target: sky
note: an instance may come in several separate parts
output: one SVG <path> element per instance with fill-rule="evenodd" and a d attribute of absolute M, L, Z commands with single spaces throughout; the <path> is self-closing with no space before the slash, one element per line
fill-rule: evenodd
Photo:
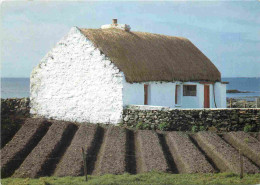
<path fill-rule="evenodd" d="M 260 1 L 199 1 L 195 2 L 191 1 L 157 2 L 125 2 L 105 1 L 101 2 L 73 1 L 66 2 L 52 1 L 12 1 L 1 3 L 1 30 L 0 34 L 1 42 L 1 77 L 29 77 L 32 70 L 40 61 L 55 45 L 59 40 L 67 34 L 71 27 L 76 26 L 80 28 L 100 28 L 102 25 L 111 23 L 113 18 L 118 18 L 118 23 L 125 24 L 129 24 L 132 31 L 138 31 L 185 37 L 195 44 L 215 65 L 219 70 L 223 77 L 260 77 Z"/>

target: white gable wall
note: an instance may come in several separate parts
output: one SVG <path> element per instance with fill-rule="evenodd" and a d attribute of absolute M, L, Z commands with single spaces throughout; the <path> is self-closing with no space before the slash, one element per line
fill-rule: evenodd
<path fill-rule="evenodd" d="M 76 28 L 72 28 L 67 36 L 62 39 L 42 60 L 40 64 L 35 68 L 31 74 L 31 113 L 43 117 L 70 121 L 99 123 L 104 123 L 108 122 L 113 123 L 117 123 L 121 120 L 123 108 L 122 93 L 123 84 L 122 86 L 123 75 L 114 64 L 113 64 L 103 55 L 101 55 L 99 50 L 95 48 L 91 42 Z"/>

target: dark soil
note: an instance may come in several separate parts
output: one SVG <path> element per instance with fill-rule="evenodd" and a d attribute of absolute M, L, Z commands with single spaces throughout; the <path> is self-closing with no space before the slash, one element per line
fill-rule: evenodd
<path fill-rule="evenodd" d="M 132 174 L 153 171 L 153 170 L 174 173 L 197 173 L 226 172 L 239 173 L 240 169 L 238 148 L 241 148 L 244 155 L 244 173 L 260 173 L 259 162 L 259 150 L 260 145 L 256 137 L 259 137 L 259 133 L 251 133 L 235 132 L 220 134 L 212 132 L 187 133 L 179 132 L 157 132 L 149 130 L 129 130 L 121 127 L 109 126 L 102 126 L 94 124 L 80 124 L 79 129 L 77 124 L 68 122 L 29 118 L 8 144 L 1 150 L 2 173 L 2 177 L 7 177 L 13 175 L 13 177 L 31 177 L 36 178 L 42 176 L 83 176 L 83 171 L 82 148 L 85 149 L 87 156 L 87 174 L 121 174 L 127 172 Z"/>
<path fill-rule="evenodd" d="M 214 162 L 221 172 L 230 172 L 239 173 L 240 171 L 240 167 L 239 154 L 237 150 L 228 144 L 219 136 L 215 133 L 211 132 L 198 132 L 194 137 L 200 146 Z M 260 172 L 258 168 L 253 164 L 245 157 L 243 157 L 244 163 L 244 172 L 247 173 L 258 173 Z"/>
<path fill-rule="evenodd" d="M 250 135 L 255 138 L 259 141 L 260 141 L 260 132 L 249 132 Z"/>
<path fill-rule="evenodd" d="M 180 173 L 211 173 L 216 172 L 214 169 L 206 159 L 205 157 L 196 147 L 191 141 L 188 135 L 184 133 L 180 132 L 171 132 L 167 134 L 167 142 L 169 146 L 171 152 L 175 159 L 175 162 L 177 165 Z"/>
<path fill-rule="evenodd" d="M 243 153 L 243 154 L 253 161 L 260 167 L 260 141 L 259 141 L 255 138 L 251 136 L 247 133 L 243 132 L 231 132 L 224 135 L 225 140 L 233 146 L 238 150 L 240 148 Z"/>
<path fill-rule="evenodd" d="M 166 172 L 170 171 L 171 168 L 168 166 L 167 161 L 165 158 L 164 153 L 160 144 L 160 141 L 156 132 L 147 130 L 141 130 L 137 132 L 137 137 L 139 144 L 141 155 L 143 167 L 142 170 L 145 170 L 142 172 L 146 172 L 154 170 Z"/>
<path fill-rule="evenodd" d="M 101 157 L 100 163 L 99 165 L 98 174 L 112 173 L 113 174 L 120 174 L 124 173 L 127 169 L 126 162 L 126 143 L 127 137 L 126 130 L 119 127 L 109 127 L 107 131 L 107 133 L 106 137 L 104 141 L 104 149 L 103 154 Z"/>
<path fill-rule="evenodd" d="M 10 115 L 2 114 L 1 117 L 1 148 L 3 148 L 13 137 L 16 133 L 21 127 L 25 122 L 26 118 L 24 116 L 14 115 Z"/>
<path fill-rule="evenodd" d="M 190 139 L 191 141 L 196 147 L 205 157 L 206 159 L 211 165 L 214 169 L 215 172 L 219 173 L 220 171 L 219 169 L 213 161 L 207 154 L 198 144 L 196 140 L 194 138 L 194 134 L 189 134 Z"/>
<path fill-rule="evenodd" d="M 160 133 L 158 133 L 159 140 L 162 147 L 163 152 L 168 165 L 170 169 L 170 172 L 178 174 L 176 173 L 179 173 L 179 171 L 176 164 L 170 151 L 169 146 L 166 141 L 165 136 L 164 134 Z"/>
<path fill-rule="evenodd" d="M 14 172 L 21 164 L 27 156 L 34 148 L 46 133 L 47 132 L 50 125 L 50 123 L 45 120 L 41 119 L 27 119 L 25 123 L 22 127 L 16 134 L 11 141 L 7 144 L 5 146 L 1 151 L 1 173 L 2 177 L 6 177 L 11 176 Z"/>
<path fill-rule="evenodd" d="M 95 125 L 88 125 L 82 124 L 79 128 L 74 137 L 70 145 L 62 159 L 57 167 L 57 168 L 54 174 L 56 176 L 80 176 L 84 175 L 83 166 L 83 159 L 82 148 L 87 152 L 87 156 L 88 156 L 91 157 L 96 154 L 90 152 L 92 152 L 96 144 L 95 139 L 98 133 L 101 128 Z M 87 163 L 89 167 L 91 164 Z M 90 153 L 93 154 L 90 156 Z"/>
<path fill-rule="evenodd" d="M 49 129 L 49 130 L 39 143 L 32 151 L 24 161 L 18 170 L 14 173 L 13 177 L 28 177 L 35 178 L 41 176 L 48 176 L 52 172 L 55 167 L 56 163 L 55 161 L 61 157 L 59 152 L 65 149 L 63 148 L 68 146 L 69 145 L 65 143 L 67 142 L 71 142 L 66 139 L 68 136 L 71 140 L 73 138 L 70 136 L 71 132 L 74 133 L 77 128 L 75 124 L 73 124 L 66 122 L 61 122 L 52 121 L 52 125 Z"/>
<path fill-rule="evenodd" d="M 127 130 L 127 135 L 126 140 L 127 138 L 126 144 L 127 142 L 126 147 L 126 163 L 127 167 L 126 171 L 131 174 L 135 174 L 137 173 L 136 156 L 135 147 L 136 149 L 135 142 L 135 136 L 133 131 L 131 130 Z"/>

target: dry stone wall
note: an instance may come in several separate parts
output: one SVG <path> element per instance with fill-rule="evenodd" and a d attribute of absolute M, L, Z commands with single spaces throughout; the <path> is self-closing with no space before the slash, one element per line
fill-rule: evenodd
<path fill-rule="evenodd" d="M 260 108 L 243 108 L 221 109 L 172 109 L 163 107 L 141 106 L 129 106 L 124 109 L 122 125 L 129 127 L 141 129 L 152 129 L 180 131 L 198 131 L 202 130 L 219 131 L 243 131 L 260 132 Z M 13 124 L 16 128 L 17 123 L 30 116 L 29 98 L 14 98 L 10 99 L 1 99 L 1 104 L 2 138 L 3 139 L 6 130 L 3 126 Z M 13 131 L 14 127 L 8 127 L 8 130 Z"/>
<path fill-rule="evenodd" d="M 179 109 L 161 108 L 155 107 L 135 106 L 125 107 L 123 114 L 123 125 L 128 127 L 132 127 L 142 129 L 157 129 L 162 130 L 185 131 L 198 131 L 202 130 L 221 131 L 237 131 L 241 130 L 248 131 L 260 131 L 260 109 Z"/>
<path fill-rule="evenodd" d="M 29 117 L 30 113 L 29 115 L 30 108 L 29 105 L 30 99 L 28 98 L 10 98 L 6 99 L 1 99 L 1 114 L 2 116 L 15 115 L 19 115 L 27 117 Z"/>

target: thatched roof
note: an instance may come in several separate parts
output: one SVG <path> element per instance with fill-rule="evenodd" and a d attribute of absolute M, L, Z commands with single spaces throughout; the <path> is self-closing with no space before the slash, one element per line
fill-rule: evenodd
<path fill-rule="evenodd" d="M 80 29 L 85 36 L 94 43 L 95 47 L 99 48 L 125 75 L 127 81 L 131 83 L 134 82 L 159 81 L 220 81 L 221 77 L 220 73 L 213 63 L 195 46 L 186 38 L 177 37 L 141 32 L 128 32 L 123 30 L 110 28 L 112 29 Z"/>

